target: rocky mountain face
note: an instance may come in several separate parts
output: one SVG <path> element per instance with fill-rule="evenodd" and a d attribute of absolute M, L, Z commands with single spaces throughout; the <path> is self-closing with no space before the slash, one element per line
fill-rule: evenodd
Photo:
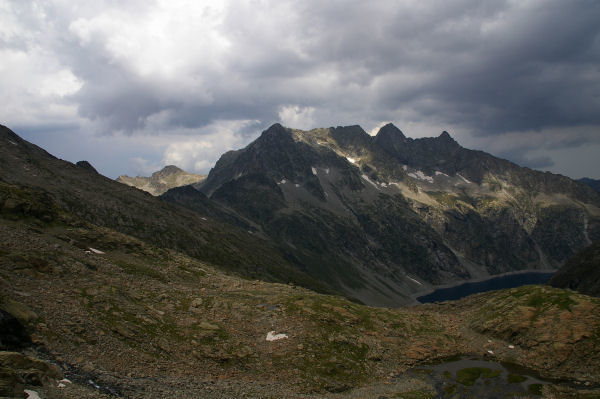
<path fill-rule="evenodd" d="M 559 269 L 548 283 L 554 287 L 571 289 L 582 293 L 588 295 L 600 297 L 600 240 L 585 248 L 567 261 L 565 265 Z"/>
<path fill-rule="evenodd" d="M 204 175 L 189 173 L 173 165 L 168 165 L 159 171 L 155 172 L 149 177 L 138 176 L 136 177 L 130 177 L 126 175 L 119 176 L 116 180 L 121 183 L 138 188 L 155 196 L 161 195 L 168 190 L 174 188 L 201 182 L 207 177 Z"/>
<path fill-rule="evenodd" d="M 304 131 L 291 129 L 275 124 L 246 148 L 224 154 L 203 183 L 194 185 L 201 193 L 188 191 L 182 205 L 193 208 L 195 194 L 201 203 L 206 197 L 242 217 L 274 243 L 284 258 L 305 274 L 326 284 L 337 292 L 370 304 L 392 305 L 408 301 L 411 294 L 436 285 L 523 269 L 556 269 L 576 252 L 600 237 L 600 196 L 589 187 L 563 176 L 531 170 L 482 152 L 464 149 L 446 132 L 435 138 L 409 139 L 393 125 L 385 125 L 373 138 L 358 126 L 342 127 Z"/>

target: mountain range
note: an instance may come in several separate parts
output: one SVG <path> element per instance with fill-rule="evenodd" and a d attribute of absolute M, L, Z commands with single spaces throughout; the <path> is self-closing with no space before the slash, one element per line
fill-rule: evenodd
<path fill-rule="evenodd" d="M 392 124 L 382 127 L 375 137 L 356 126 L 301 131 L 274 124 L 244 149 L 224 153 L 203 182 L 171 189 L 157 199 L 99 175 L 88 163 L 75 165 L 57 159 L 3 127 L 2 133 L 6 146 L 0 165 L 3 171 L 3 184 L 17 200 L 16 210 L 45 208 L 49 219 L 65 210 L 89 221 L 207 261 L 245 277 L 292 283 L 322 292 L 336 293 L 366 304 L 389 306 L 415 302 L 412 298 L 437 286 L 514 271 L 557 269 L 572 255 L 600 237 L 600 195 L 588 186 L 560 175 L 531 170 L 482 152 L 462 148 L 446 131 L 436 138 L 410 139 Z M 152 175 L 159 178 L 175 168 L 168 168 Z M 14 184 L 25 184 L 26 189 L 12 188 Z"/>
<path fill-rule="evenodd" d="M 266 236 L 286 261 L 302 273 L 324 283 L 333 291 L 369 304 L 391 306 L 409 302 L 411 295 L 443 284 L 521 270 L 555 270 L 579 250 L 600 237 L 600 195 L 588 186 L 563 176 L 531 170 L 483 152 L 462 148 L 446 131 L 434 138 L 410 139 L 391 123 L 383 127 L 372 137 L 358 126 L 351 126 L 303 131 L 274 124 L 246 148 L 224 154 L 203 182 L 169 191 L 161 197 L 202 213 L 206 203 L 218 204 L 232 220 L 252 232 Z"/>

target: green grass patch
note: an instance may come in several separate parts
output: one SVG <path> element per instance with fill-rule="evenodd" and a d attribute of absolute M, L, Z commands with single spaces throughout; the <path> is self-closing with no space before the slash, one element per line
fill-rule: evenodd
<path fill-rule="evenodd" d="M 507 381 L 510 383 L 519 383 L 523 382 L 527 380 L 527 377 L 523 376 L 519 374 L 510 373 L 507 378 Z"/>
<path fill-rule="evenodd" d="M 571 311 L 571 306 L 577 303 L 571 296 L 570 292 L 563 290 L 554 290 L 538 289 L 530 295 L 527 302 L 527 305 L 540 309 L 548 308 L 552 306 L 557 306 L 559 309 Z"/>
<path fill-rule="evenodd" d="M 468 368 L 462 369 L 457 372 L 457 382 L 467 386 L 473 386 L 477 379 L 484 378 L 484 379 L 497 377 L 501 372 L 498 370 L 494 370 L 487 368 L 472 367 L 474 368 Z"/>

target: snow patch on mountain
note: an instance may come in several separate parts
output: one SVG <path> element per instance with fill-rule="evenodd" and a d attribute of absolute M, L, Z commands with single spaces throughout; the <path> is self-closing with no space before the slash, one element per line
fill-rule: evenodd
<path fill-rule="evenodd" d="M 426 174 L 422 171 L 418 170 L 414 172 L 407 173 L 408 176 L 416 179 L 426 181 L 430 183 L 433 183 L 434 181 L 433 177 L 425 175 Z"/>
<path fill-rule="evenodd" d="M 467 179 L 461 175 L 462 174 L 457 173 L 457 176 L 461 178 L 465 183 L 469 184 L 473 183 Z"/>
<path fill-rule="evenodd" d="M 360 176 L 372 185 L 379 190 L 381 190 L 376 183 L 371 180 L 370 180 L 368 176 L 364 174 L 363 174 Z"/>

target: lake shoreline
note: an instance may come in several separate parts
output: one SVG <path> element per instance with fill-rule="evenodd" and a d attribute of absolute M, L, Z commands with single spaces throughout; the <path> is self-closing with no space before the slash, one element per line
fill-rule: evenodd
<path fill-rule="evenodd" d="M 410 296 L 414 305 L 420 305 L 424 303 L 418 301 L 417 298 L 429 295 L 438 290 L 455 288 L 470 283 L 479 283 L 499 278 L 510 276 L 533 273 L 538 274 L 543 274 L 554 273 L 559 269 L 527 269 L 523 270 L 513 271 L 488 276 L 475 278 L 441 285 L 431 286 L 431 288 L 415 293 Z M 486 292 L 485 290 L 480 292 Z"/>

